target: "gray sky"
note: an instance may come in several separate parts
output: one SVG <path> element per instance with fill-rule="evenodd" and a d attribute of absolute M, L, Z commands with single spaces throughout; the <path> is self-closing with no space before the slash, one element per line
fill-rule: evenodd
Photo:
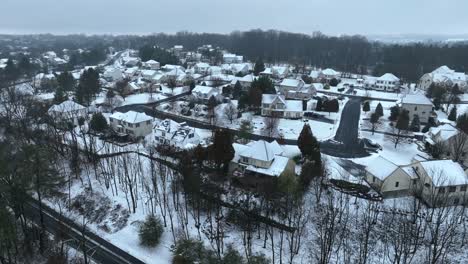
<path fill-rule="evenodd" d="M 236 30 L 247 30 L 256 28 L 285 30 L 294 32 L 311 33 L 318 30 L 331 35 L 348 34 L 407 34 L 411 33 L 426 34 L 468 34 L 468 0 L 233 0 L 75 0 L 1 0 L 0 33 L 54 33 L 58 34 L 77 33 L 93 34 L 98 33 L 129 33 L 142 34 L 158 32 L 172 33 L 184 30 L 199 32 L 211 32 L 226 33 Z"/>

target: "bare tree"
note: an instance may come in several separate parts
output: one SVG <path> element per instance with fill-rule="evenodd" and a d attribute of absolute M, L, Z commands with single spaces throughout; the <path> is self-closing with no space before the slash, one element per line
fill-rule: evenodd
<path fill-rule="evenodd" d="M 462 160 L 464 157 L 466 153 L 465 153 L 468 146 L 468 135 L 463 132 L 464 131 L 459 131 L 459 133 L 450 139 L 449 140 L 449 145 L 448 147 L 453 160 L 458 162 Z"/>
<path fill-rule="evenodd" d="M 232 124 L 234 119 L 236 118 L 237 114 L 237 109 L 232 102 L 231 102 L 227 104 L 224 109 L 224 114 L 226 117 L 230 122 Z"/>
<path fill-rule="evenodd" d="M 264 132 L 268 137 L 272 137 L 276 135 L 278 131 L 277 130 L 279 123 L 279 118 L 275 116 L 266 116 L 263 118 L 264 126 Z"/>

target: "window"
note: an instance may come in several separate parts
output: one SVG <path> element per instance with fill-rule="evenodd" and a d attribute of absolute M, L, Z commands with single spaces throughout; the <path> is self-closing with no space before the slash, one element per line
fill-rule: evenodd
<path fill-rule="evenodd" d="M 149 120 L 145 123 L 149 125 L 150 123 L 151 125 L 151 120 Z"/>
<path fill-rule="evenodd" d="M 463 186 L 461 186 L 460 189 L 461 192 L 466 192 L 467 190 L 467 186 L 465 185 Z"/>
<path fill-rule="evenodd" d="M 459 203 L 459 198 L 455 198 L 454 201 L 454 205 L 458 205 Z"/>
<path fill-rule="evenodd" d="M 133 124 L 129 123 L 128 125 L 129 127 L 133 127 Z"/>
<path fill-rule="evenodd" d="M 415 107 L 414 110 L 417 111 L 417 107 Z"/>
<path fill-rule="evenodd" d="M 377 178 L 373 177 L 372 182 L 375 183 L 376 179 Z"/>
<path fill-rule="evenodd" d="M 140 124 L 138 123 L 137 122 L 136 127 L 140 127 Z"/>
<path fill-rule="evenodd" d="M 456 192 L 456 186 L 450 186 L 449 189 L 450 194 L 451 193 Z"/>
<path fill-rule="evenodd" d="M 395 187 L 399 187 L 399 182 L 395 182 Z"/>
<path fill-rule="evenodd" d="M 438 193 L 445 193 L 445 188 L 444 187 L 440 187 Z"/>

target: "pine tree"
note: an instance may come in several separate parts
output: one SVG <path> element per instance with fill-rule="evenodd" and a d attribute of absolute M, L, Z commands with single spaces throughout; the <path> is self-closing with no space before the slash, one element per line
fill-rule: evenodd
<path fill-rule="evenodd" d="M 380 116 L 379 117 L 385 116 L 384 115 L 384 113 L 383 108 L 381 103 L 379 101 L 379 103 L 376 108 L 375 111 L 376 114 Z"/>
<path fill-rule="evenodd" d="M 457 125 L 456 123 L 457 128 L 458 128 L 464 132 L 468 134 L 468 114 L 465 113 L 461 115 L 457 118 Z"/>
<path fill-rule="evenodd" d="M 363 105 L 363 111 L 367 113 L 368 112 L 370 111 L 370 106 L 369 101 L 365 101 Z"/>
<path fill-rule="evenodd" d="M 239 112 L 241 112 L 246 109 L 247 106 L 249 102 L 249 98 L 248 97 L 245 93 L 241 93 L 240 97 L 239 98 L 237 107 Z"/>
<path fill-rule="evenodd" d="M 231 134 L 228 130 L 222 129 L 216 129 L 214 136 L 213 143 L 210 147 L 208 152 L 210 156 L 210 158 L 215 164 L 219 171 L 223 165 L 225 169 L 229 163 L 234 157 L 234 149 L 232 145 L 232 138 Z"/>
<path fill-rule="evenodd" d="M 297 144 L 304 158 L 309 159 L 316 162 L 315 163 L 316 165 L 321 163 L 320 145 L 316 138 L 315 138 L 309 125 L 310 124 L 304 124 L 303 128 L 298 138 Z"/>
<path fill-rule="evenodd" d="M 103 132 L 108 129 L 108 124 L 106 118 L 101 114 L 103 113 L 98 112 L 93 115 L 89 125 L 91 130 L 97 132 Z"/>
<path fill-rule="evenodd" d="M 64 92 L 62 87 L 60 86 L 58 86 L 55 92 L 54 97 L 54 104 L 59 104 L 67 100 L 68 99 Z"/>
<path fill-rule="evenodd" d="M 321 99 L 320 96 L 317 100 L 316 109 L 314 110 L 318 111 L 322 111 L 323 105 L 322 97 Z"/>
<path fill-rule="evenodd" d="M 255 76 L 257 76 L 262 72 L 265 70 L 265 66 L 262 59 L 258 59 L 255 64 L 254 68 L 254 72 L 253 70 Z"/>
<path fill-rule="evenodd" d="M 418 115 L 414 115 L 412 120 L 411 123 L 410 127 L 411 131 L 416 132 L 420 132 L 421 127 L 420 126 L 420 120 Z"/>
<path fill-rule="evenodd" d="M 162 235 L 164 231 L 163 226 L 161 220 L 152 215 L 149 215 L 146 219 L 144 223 L 140 226 L 138 235 L 139 233 L 140 244 L 147 247 L 154 247 L 158 245 L 160 241 Z"/>
<path fill-rule="evenodd" d="M 455 105 L 451 110 L 449 115 L 448 118 L 448 119 L 452 121 L 456 121 L 457 119 L 457 108 Z"/>
<path fill-rule="evenodd" d="M 65 71 L 63 72 L 57 76 L 57 81 L 60 87 L 65 91 L 73 91 L 75 85 L 75 81 L 72 74 L 67 71 Z"/>
<path fill-rule="evenodd" d="M 242 86 L 238 80 L 234 86 L 232 93 L 233 98 L 235 99 L 239 99 L 240 95 L 241 97 L 242 90 Z"/>
<path fill-rule="evenodd" d="M 396 121 L 398 118 L 400 113 L 400 109 L 399 106 L 395 105 L 390 108 L 390 112 L 391 112 L 389 119 L 391 121 Z"/>

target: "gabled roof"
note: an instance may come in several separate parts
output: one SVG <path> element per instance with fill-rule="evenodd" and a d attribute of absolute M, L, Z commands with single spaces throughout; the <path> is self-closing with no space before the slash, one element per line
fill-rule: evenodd
<path fill-rule="evenodd" d="M 262 103 L 269 104 L 270 104 L 276 101 L 276 100 L 280 100 L 283 104 L 286 104 L 285 96 L 281 95 L 273 94 L 263 94 L 262 97 Z"/>
<path fill-rule="evenodd" d="M 330 68 L 328 68 L 324 70 L 323 69 L 322 74 L 327 75 L 336 75 L 340 74 L 336 71 Z"/>
<path fill-rule="evenodd" d="M 400 79 L 394 75 L 390 73 L 386 73 L 377 79 L 380 79 L 378 80 L 389 81 L 399 81 Z"/>
<path fill-rule="evenodd" d="M 125 113 L 117 112 L 111 115 L 110 118 L 112 118 L 118 120 L 124 121 L 128 123 L 133 123 L 131 124 L 139 123 L 147 121 L 153 120 L 153 118 L 145 114 L 146 113 L 141 113 L 133 111 L 129 111 Z"/>
<path fill-rule="evenodd" d="M 276 158 L 274 156 L 278 155 L 282 154 L 283 150 L 282 149 L 276 141 L 274 141 L 271 143 L 268 142 L 263 140 L 259 140 L 248 144 L 249 148 L 247 148 L 239 155 L 241 156 L 258 160 L 267 161 L 271 161 Z"/>
<path fill-rule="evenodd" d="M 366 166 L 366 170 L 371 174 L 380 180 L 383 181 L 389 176 L 396 170 L 399 168 L 397 165 L 381 156 L 379 156 L 374 159 Z"/>
<path fill-rule="evenodd" d="M 81 110 L 85 109 L 87 108 L 83 106 L 70 100 L 67 100 L 58 105 L 54 105 L 50 108 L 49 108 L 48 112 L 59 112 L 63 113 Z"/>
<path fill-rule="evenodd" d="M 402 103 L 404 104 L 423 105 L 428 105 L 432 106 L 433 105 L 431 101 L 425 95 L 421 94 L 413 94 L 411 95 L 409 94 L 402 98 Z"/>
<path fill-rule="evenodd" d="M 212 93 L 215 88 L 207 86 L 205 86 L 197 85 L 192 91 L 192 93 L 196 93 L 207 94 Z"/>
<path fill-rule="evenodd" d="M 468 179 L 462 167 L 457 163 L 451 160 L 434 160 L 432 161 L 425 161 L 420 163 L 423 168 L 428 176 L 431 177 L 433 184 L 438 187 L 458 185 L 463 185 L 468 184 Z"/>
<path fill-rule="evenodd" d="M 300 86 L 301 83 L 303 83 L 303 81 L 298 79 L 284 79 L 280 84 L 281 86 L 296 87 Z"/>

